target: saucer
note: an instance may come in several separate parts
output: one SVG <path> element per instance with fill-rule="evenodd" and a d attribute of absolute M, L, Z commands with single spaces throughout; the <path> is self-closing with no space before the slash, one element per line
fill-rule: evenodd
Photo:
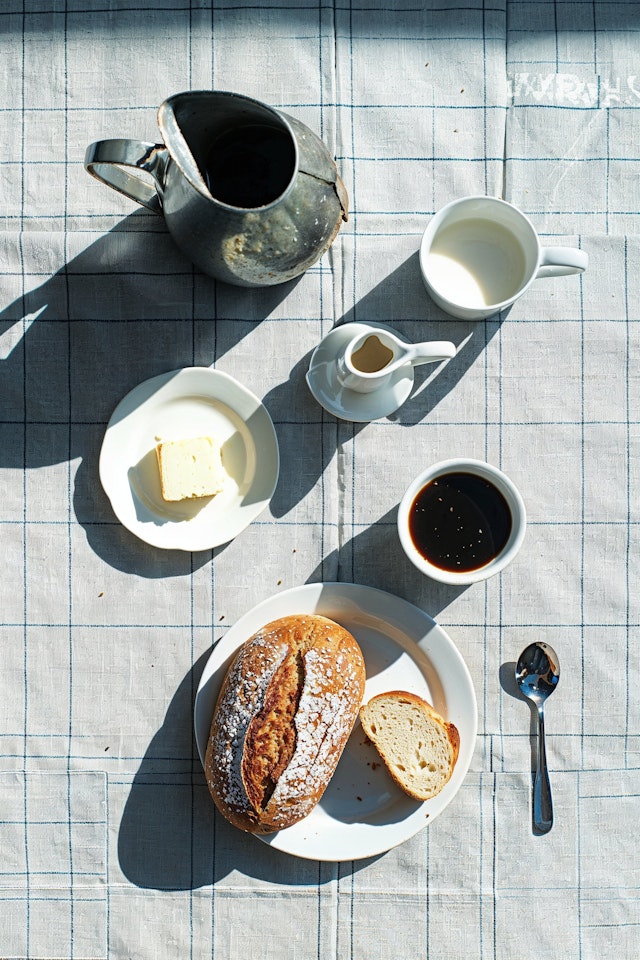
<path fill-rule="evenodd" d="M 395 370 L 385 385 L 370 393 L 360 393 L 344 387 L 338 382 L 336 356 L 355 335 L 366 330 L 388 330 L 397 336 L 397 332 L 384 324 L 352 322 L 336 327 L 321 341 L 313 352 L 306 377 L 308 385 L 314 397 L 321 406 L 336 417 L 353 422 L 367 422 L 387 416 L 399 408 L 409 398 L 414 382 L 413 365 L 409 361 Z"/>

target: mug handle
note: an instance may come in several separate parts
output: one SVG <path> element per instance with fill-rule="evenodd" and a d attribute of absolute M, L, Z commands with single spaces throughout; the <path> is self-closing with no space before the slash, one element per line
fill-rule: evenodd
<path fill-rule="evenodd" d="M 585 271 L 588 266 L 588 256 L 586 252 L 577 248 L 565 247 L 542 247 L 541 251 L 540 266 L 536 275 L 537 278 L 569 275 Z"/>
<path fill-rule="evenodd" d="M 140 141 L 123 139 L 110 139 L 92 143 L 87 148 L 84 161 L 85 169 L 98 180 L 147 208 L 158 215 L 162 215 L 162 198 L 164 174 L 168 157 L 168 152 L 164 144 L 153 144 Z M 155 187 L 141 177 L 122 168 L 132 168 L 142 170 L 150 174 L 154 181 Z"/>

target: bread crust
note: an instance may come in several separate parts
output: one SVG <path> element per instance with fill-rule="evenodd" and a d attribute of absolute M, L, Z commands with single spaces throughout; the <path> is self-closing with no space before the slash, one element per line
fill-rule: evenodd
<path fill-rule="evenodd" d="M 239 648 L 225 675 L 213 716 L 205 760 L 206 781 L 216 806 L 229 822 L 248 833 L 265 834 L 284 829 L 307 816 L 320 799 L 333 774 L 357 718 L 364 691 L 365 677 L 364 659 L 356 640 L 344 627 L 320 615 L 293 615 L 267 623 Z"/>

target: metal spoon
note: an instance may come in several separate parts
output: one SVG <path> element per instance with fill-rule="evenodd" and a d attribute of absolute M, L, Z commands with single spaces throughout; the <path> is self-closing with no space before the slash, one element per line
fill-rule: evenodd
<path fill-rule="evenodd" d="M 546 757 L 544 717 L 543 709 L 545 700 L 554 690 L 558 682 L 560 674 L 559 660 L 553 648 L 544 642 L 537 642 L 528 646 L 520 655 L 516 668 L 516 680 L 523 696 L 533 703 L 537 710 L 538 726 L 537 758 L 533 791 L 533 824 L 537 833 L 547 833 L 553 825 L 553 812 L 551 792 Z"/>

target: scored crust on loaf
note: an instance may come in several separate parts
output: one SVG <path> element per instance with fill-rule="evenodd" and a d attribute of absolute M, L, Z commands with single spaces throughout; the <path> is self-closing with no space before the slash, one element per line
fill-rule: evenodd
<path fill-rule="evenodd" d="M 364 690 L 365 672 L 363 656 L 353 636 L 336 622 L 317 615 L 288 616 L 267 624 L 243 644 L 226 672 L 214 713 L 205 761 L 205 771 L 210 792 L 221 813 L 238 828 L 254 833 L 268 833 L 283 829 L 307 816 L 321 797 L 334 772 L 358 714 Z"/>
<path fill-rule="evenodd" d="M 395 782 L 410 796 L 419 800 L 426 800 L 436 796 L 450 779 L 459 753 L 460 738 L 457 728 L 443 719 L 428 702 L 412 693 L 404 691 L 390 691 L 376 696 L 360 709 L 360 718 L 364 732 L 376 748 Z"/>

